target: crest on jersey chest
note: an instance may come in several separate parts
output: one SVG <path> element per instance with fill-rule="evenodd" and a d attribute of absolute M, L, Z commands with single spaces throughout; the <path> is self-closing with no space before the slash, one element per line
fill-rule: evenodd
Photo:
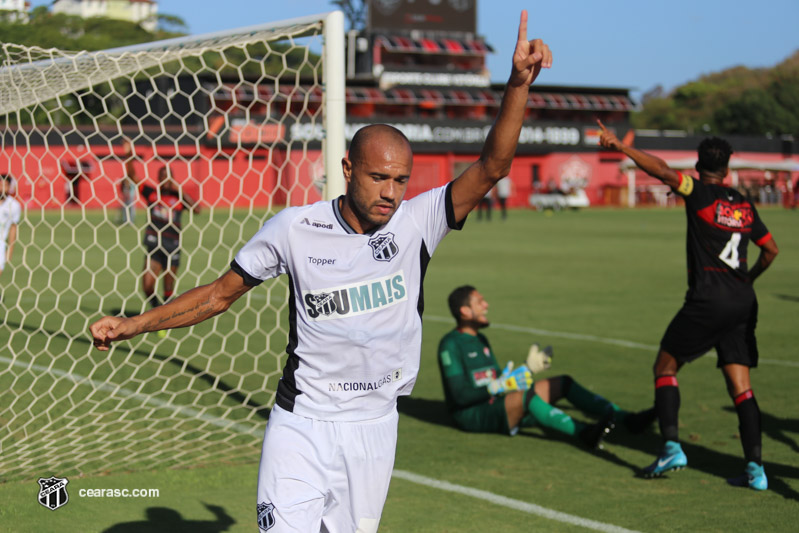
<path fill-rule="evenodd" d="M 393 233 L 388 232 L 379 234 L 371 238 L 367 243 L 371 246 L 374 259 L 378 261 L 390 261 L 399 253 L 399 248 L 395 242 Z"/>

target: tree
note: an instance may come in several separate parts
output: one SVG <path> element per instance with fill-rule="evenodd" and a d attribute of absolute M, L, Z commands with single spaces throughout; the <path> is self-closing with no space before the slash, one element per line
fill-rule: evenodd
<path fill-rule="evenodd" d="M 339 7 L 343 12 L 349 23 L 349 28 L 355 30 L 361 30 L 365 29 L 367 20 L 368 0 L 331 0 L 331 3 Z"/>
<path fill-rule="evenodd" d="M 719 133 L 762 134 L 799 133 L 799 50 L 776 67 L 752 69 L 740 66 L 709 74 L 675 88 L 669 95 L 656 88 L 647 92 L 642 100 L 643 109 L 631 117 L 632 124 L 637 128 L 697 130 L 710 126 Z"/>
<path fill-rule="evenodd" d="M 799 131 L 799 121 L 794 114 L 785 109 L 769 92 L 761 89 L 752 89 L 743 93 L 740 98 L 725 105 L 716 111 L 713 116 L 713 121 L 718 129 L 726 133 L 739 134 L 785 134 Z"/>
<path fill-rule="evenodd" d="M 642 111 L 635 113 L 631 116 L 631 122 L 634 127 L 640 129 L 682 129 L 686 126 L 681 123 L 676 111 L 674 101 L 669 98 L 659 97 L 661 98 L 650 98 L 645 101 Z"/>
<path fill-rule="evenodd" d="M 157 14 L 158 26 L 157 24 L 158 30 L 165 32 L 180 33 L 184 33 L 188 31 L 188 26 L 184 19 L 176 15 L 164 14 Z"/>

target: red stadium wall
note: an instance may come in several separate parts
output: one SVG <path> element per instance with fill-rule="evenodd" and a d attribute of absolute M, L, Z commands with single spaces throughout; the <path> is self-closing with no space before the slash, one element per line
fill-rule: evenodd
<path fill-rule="evenodd" d="M 148 147 L 137 147 L 136 171 L 148 182 L 155 182 L 158 171 L 167 160 L 174 175 L 189 195 L 200 200 L 202 206 L 266 207 L 272 205 L 299 205 L 320 199 L 320 193 L 313 181 L 324 173 L 320 150 L 294 151 L 288 154 L 283 150 L 236 151 L 223 156 L 202 147 L 199 155 L 193 145 L 157 147 L 157 155 Z M 77 147 L 61 148 L 33 146 L 22 150 L 6 149 L 4 160 L 8 163 L 0 172 L 9 172 L 18 180 L 17 196 L 28 209 L 54 209 L 65 205 L 68 193 L 64 164 L 74 166 L 77 160 L 89 165 L 87 175 L 79 181 L 79 197 L 86 208 L 119 207 L 118 183 L 124 172 L 123 165 L 104 147 L 80 151 Z M 533 190 L 533 175 L 539 178 L 539 188 L 561 187 L 565 179 L 581 178 L 587 182 L 586 192 L 592 205 L 621 205 L 626 197 L 628 178 L 619 168 L 620 154 L 604 152 L 559 152 L 541 155 L 521 155 L 516 157 L 511 169 L 512 195 L 508 200 L 509 207 L 527 207 Z M 447 183 L 456 171 L 461 171 L 475 160 L 478 155 L 444 154 L 416 154 L 406 198 Z M 761 161 L 782 161 L 780 154 L 749 153 L 743 152 L 733 156 L 743 159 Z M 694 151 L 652 151 L 665 160 L 688 159 L 696 156 Z M 636 176 L 638 188 L 660 184 L 639 171 Z"/>
<path fill-rule="evenodd" d="M 155 183 L 159 169 L 167 162 L 175 179 L 182 184 L 186 193 L 194 198 L 198 198 L 203 206 L 265 207 L 271 205 L 299 205 L 320 199 L 320 194 L 313 183 L 313 178 L 321 175 L 321 152 L 309 151 L 306 156 L 301 151 L 293 151 L 290 155 L 283 150 L 232 153 L 225 157 L 204 149 L 198 154 L 194 146 L 176 148 L 158 146 L 156 155 L 151 148 L 136 147 L 138 162 L 134 163 L 135 172 L 146 182 Z M 87 170 L 84 176 L 78 178 L 78 197 L 86 208 L 119 207 L 119 181 L 124 175 L 124 165 L 105 148 L 80 151 L 73 146 L 67 149 L 41 146 L 33 146 L 22 150 L 7 149 L 3 158 L 7 163 L 0 171 L 9 173 L 17 180 L 17 198 L 29 209 L 55 209 L 66 205 L 69 181 L 63 167 L 75 167 L 75 161 L 81 161 Z"/>

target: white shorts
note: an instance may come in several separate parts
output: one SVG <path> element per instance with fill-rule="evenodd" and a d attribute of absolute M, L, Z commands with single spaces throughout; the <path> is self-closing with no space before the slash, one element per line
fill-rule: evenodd
<path fill-rule="evenodd" d="M 6 244 L 4 243 L 0 243 L 0 272 L 1 272 L 5 269 L 6 259 Z"/>
<path fill-rule="evenodd" d="M 293 532 L 304 533 L 324 531 L 331 533 L 376 533 L 388 491 L 396 451 L 398 416 L 396 409 L 391 413 L 378 419 L 358 422 L 333 422 L 311 419 L 295 415 L 275 405 L 271 411 L 265 433 L 259 470 L 257 503 L 258 525 L 263 532 L 276 533 Z"/>

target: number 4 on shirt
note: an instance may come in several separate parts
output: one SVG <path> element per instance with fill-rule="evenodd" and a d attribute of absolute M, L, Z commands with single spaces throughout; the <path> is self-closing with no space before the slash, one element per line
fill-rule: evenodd
<path fill-rule="evenodd" d="M 733 269 L 737 269 L 740 263 L 739 258 L 738 248 L 741 238 L 741 233 L 733 232 L 730 239 L 726 244 L 724 248 L 719 255 L 719 258 Z"/>

